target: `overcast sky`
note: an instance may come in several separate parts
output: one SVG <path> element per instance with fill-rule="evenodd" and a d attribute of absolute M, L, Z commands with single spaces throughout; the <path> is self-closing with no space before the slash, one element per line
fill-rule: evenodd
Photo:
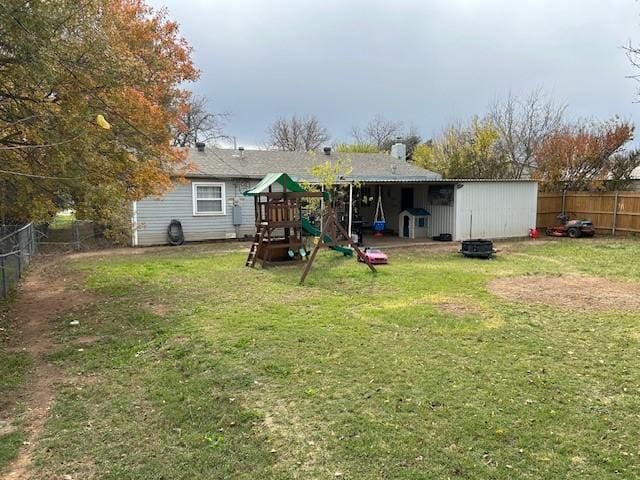
<path fill-rule="evenodd" d="M 438 134 L 446 124 L 475 114 L 482 115 L 490 102 L 511 92 L 521 95 L 541 86 L 560 102 L 567 103 L 571 116 L 604 119 L 617 114 L 638 123 L 640 104 L 635 104 L 637 84 L 625 77 L 634 73 L 621 46 L 640 41 L 640 3 L 634 0 L 385 0 L 150 0 L 153 6 L 167 6 L 170 17 L 180 22 L 182 33 L 194 48 L 194 60 L 203 74 L 193 90 L 208 97 L 213 110 L 232 112 L 228 133 L 236 136 L 240 145 L 259 145 L 266 139 L 265 129 L 278 116 L 296 114 L 316 114 L 336 140 L 347 139 L 351 125 L 366 123 L 375 113 L 416 126 L 424 139 Z"/>

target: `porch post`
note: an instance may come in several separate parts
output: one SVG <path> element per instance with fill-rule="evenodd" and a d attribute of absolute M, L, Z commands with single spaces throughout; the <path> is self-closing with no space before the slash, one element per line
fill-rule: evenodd
<path fill-rule="evenodd" d="M 353 185 L 351 182 L 349 185 L 349 206 L 348 225 L 348 229 L 349 241 L 351 238 L 352 232 L 352 228 L 353 206 Z"/>
<path fill-rule="evenodd" d="M 323 230 L 324 226 L 324 195 L 320 197 L 320 210 L 321 214 L 320 215 L 320 230 Z M 324 185 L 321 185 L 321 192 L 325 191 Z M 322 241 L 322 239 L 319 240 Z"/>

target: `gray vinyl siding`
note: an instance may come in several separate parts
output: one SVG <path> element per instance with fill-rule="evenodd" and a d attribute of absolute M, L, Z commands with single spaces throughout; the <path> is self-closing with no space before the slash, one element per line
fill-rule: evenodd
<path fill-rule="evenodd" d="M 142 246 L 167 244 L 167 229 L 171 220 L 175 219 L 181 222 L 186 242 L 207 240 L 241 238 L 255 233 L 255 221 L 253 197 L 243 197 L 242 192 L 250 188 L 256 181 L 250 181 L 209 178 L 200 178 L 174 184 L 174 188 L 167 192 L 161 197 L 149 197 L 136 203 L 135 229 L 137 234 L 137 245 Z M 219 182 L 225 184 L 225 200 L 226 210 L 225 215 L 199 216 L 193 216 L 192 182 Z M 242 224 L 238 227 L 233 225 L 233 208 L 241 208 L 242 216 Z"/>

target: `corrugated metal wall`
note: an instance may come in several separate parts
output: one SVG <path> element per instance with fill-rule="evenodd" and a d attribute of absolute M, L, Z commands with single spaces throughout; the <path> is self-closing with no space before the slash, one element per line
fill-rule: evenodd
<path fill-rule="evenodd" d="M 222 181 L 225 185 L 226 207 L 226 214 L 222 216 L 194 216 L 192 200 L 192 181 L 176 184 L 173 190 L 167 192 L 160 198 L 150 197 L 136 203 L 137 235 L 137 246 L 167 244 L 167 230 L 170 220 L 175 219 L 181 221 L 186 241 L 198 241 L 216 239 L 236 238 L 236 228 L 233 224 L 233 213 L 234 203 L 240 206 L 242 215 L 242 224 L 239 228 L 239 238 L 245 235 L 253 235 L 255 231 L 254 202 L 253 197 L 244 197 L 241 193 L 254 185 L 255 181 L 227 181 L 211 179 L 199 179 L 193 181 Z"/>
<path fill-rule="evenodd" d="M 470 237 L 477 238 L 502 238 L 527 236 L 530 228 L 534 227 L 536 223 L 537 203 L 537 182 L 461 182 L 462 187 L 455 189 L 456 226 L 454 240 L 464 240 Z"/>
<path fill-rule="evenodd" d="M 454 206 L 429 205 L 425 208 L 431 213 L 427 223 L 427 236 L 431 238 L 442 233 L 448 233 L 453 235 L 455 224 L 455 210 Z"/>

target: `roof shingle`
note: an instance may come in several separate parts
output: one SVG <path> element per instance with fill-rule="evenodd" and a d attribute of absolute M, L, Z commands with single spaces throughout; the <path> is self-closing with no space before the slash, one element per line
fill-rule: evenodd
<path fill-rule="evenodd" d="M 300 152 L 258 150 L 244 150 L 241 154 L 238 150 L 207 147 L 203 152 L 190 148 L 188 158 L 196 167 L 185 174 L 189 177 L 222 177 L 259 179 L 271 172 L 285 172 L 297 181 L 304 180 L 312 181 L 311 168 L 328 160 L 335 162 L 340 158 L 351 159 L 352 173 L 338 180 L 346 181 L 415 182 L 438 180 L 442 178 L 440 174 L 427 170 L 383 153 L 372 154 L 364 153 L 340 153 L 332 152 L 330 155 Z"/>

